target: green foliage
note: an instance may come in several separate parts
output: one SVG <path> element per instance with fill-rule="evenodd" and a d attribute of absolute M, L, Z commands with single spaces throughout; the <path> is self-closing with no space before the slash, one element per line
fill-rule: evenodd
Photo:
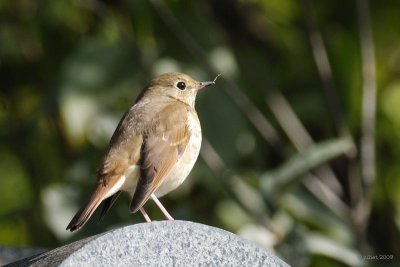
<path fill-rule="evenodd" d="M 32 202 L 32 190 L 28 182 L 27 176 L 23 170 L 23 166 L 19 163 L 17 158 L 10 153 L 5 152 L 0 155 L 2 159 L 0 163 L 0 177 L 7 177 L 7 179 L 0 179 L 0 186 L 1 189 L 0 194 L 0 201 L 2 204 L 0 208 L 0 214 L 5 214 L 13 212 L 13 211 L 27 209 L 30 205 L 31 200 Z"/>
<path fill-rule="evenodd" d="M 361 259 L 365 255 L 394 254 L 395 261 L 379 263 L 398 263 L 400 255 L 400 148 L 399 144 L 400 68 L 399 1 L 370 1 L 370 18 L 376 65 L 377 109 L 373 140 L 376 144 L 376 175 L 371 182 L 365 179 L 364 142 L 365 128 L 361 122 L 363 113 L 363 67 L 367 67 L 363 56 L 360 26 L 368 24 L 366 19 L 358 23 L 361 1 L 293 1 L 289 0 L 215 1 L 134 1 L 8 0 L 0 3 L 0 244 L 54 247 L 119 226 L 144 221 L 139 214 L 128 214 L 128 196 L 120 198 L 103 221 L 97 224 L 98 213 L 75 235 L 63 230 L 94 185 L 96 167 L 119 120 L 148 81 L 157 74 L 169 71 L 185 72 L 199 80 L 208 80 L 223 73 L 215 86 L 200 93 L 196 104 L 203 130 L 204 141 L 201 156 L 190 176 L 181 187 L 161 200 L 177 219 L 192 220 L 230 230 L 273 250 L 294 266 L 380 266 L 375 262 Z M 153 219 L 162 219 L 159 210 L 150 202 L 145 205 Z"/>
<path fill-rule="evenodd" d="M 340 140 L 332 140 L 326 141 L 322 144 L 316 145 L 289 159 L 281 166 L 275 170 L 269 171 L 261 176 L 261 187 L 266 198 L 277 199 L 282 192 L 288 187 L 295 182 L 296 179 L 306 174 L 325 162 L 331 160 L 348 152 L 352 147 L 351 141 L 346 139 Z"/>

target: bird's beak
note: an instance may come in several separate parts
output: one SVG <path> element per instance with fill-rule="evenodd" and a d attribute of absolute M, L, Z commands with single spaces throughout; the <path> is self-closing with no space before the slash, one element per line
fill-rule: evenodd
<path fill-rule="evenodd" d="M 199 90 L 203 89 L 204 88 L 209 86 L 214 85 L 217 79 L 221 74 L 219 74 L 213 79 L 215 80 L 211 81 L 200 82 L 198 89 Z"/>
<path fill-rule="evenodd" d="M 199 90 L 200 90 L 206 87 L 210 86 L 214 84 L 215 83 L 211 81 L 208 81 L 204 82 L 200 82 L 198 89 Z"/>

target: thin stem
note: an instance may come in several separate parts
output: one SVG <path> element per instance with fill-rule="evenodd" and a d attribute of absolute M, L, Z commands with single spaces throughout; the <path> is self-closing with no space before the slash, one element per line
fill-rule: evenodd
<path fill-rule="evenodd" d="M 338 91 L 333 80 L 333 74 L 326 47 L 324 43 L 322 35 L 319 29 L 312 10 L 312 5 L 310 0 L 301 0 L 304 15 L 306 22 L 310 44 L 311 46 L 314 59 L 320 79 L 322 83 L 322 87 L 325 93 L 328 107 L 334 122 L 337 133 L 341 136 L 351 138 L 350 130 L 345 122 L 343 114 L 342 105 L 338 93 Z M 356 152 L 356 147 L 353 142 L 353 148 L 347 156 L 354 157 Z"/>
<path fill-rule="evenodd" d="M 366 0 L 357 0 L 357 6 L 360 35 L 361 49 L 362 71 L 362 129 L 361 150 L 362 172 L 362 176 L 366 186 L 369 187 L 373 182 L 376 176 L 375 157 L 375 140 L 376 106 L 376 94 L 377 90 L 376 85 L 376 78 L 374 52 L 374 46 L 371 27 L 369 11 L 369 2 Z"/>
<path fill-rule="evenodd" d="M 272 224 L 270 218 L 266 215 L 269 214 L 269 210 L 265 204 L 264 200 L 259 192 L 255 190 L 244 182 L 236 175 L 231 173 L 228 176 L 226 171 L 227 167 L 217 152 L 207 140 L 203 140 L 202 148 L 200 154 L 205 163 L 220 181 L 226 192 L 229 193 L 238 204 L 245 211 L 256 221 L 267 228 L 279 238 L 281 237 L 282 233 L 278 226 Z"/>
<path fill-rule="evenodd" d="M 359 28 L 361 52 L 362 72 L 362 103 L 361 126 L 362 130 L 361 145 L 361 174 L 365 189 L 364 193 L 355 208 L 355 212 L 353 216 L 354 224 L 359 238 L 358 242 L 361 249 L 367 250 L 366 243 L 367 238 L 366 233 L 371 211 L 371 196 L 370 189 L 375 179 L 376 174 L 375 135 L 376 113 L 376 94 L 377 96 L 374 50 L 374 46 L 370 18 L 369 1 L 365 0 L 357 0 L 357 11 Z"/>
<path fill-rule="evenodd" d="M 315 144 L 315 143 L 311 136 L 307 131 L 300 120 L 291 107 L 280 91 L 276 90 L 271 90 L 271 92 L 266 99 L 268 105 L 278 122 L 294 146 L 298 151 L 302 151 Z M 338 179 L 331 168 L 328 164 L 319 167 L 314 171 L 320 179 L 337 195 L 342 195 L 343 191 L 342 187 Z"/>

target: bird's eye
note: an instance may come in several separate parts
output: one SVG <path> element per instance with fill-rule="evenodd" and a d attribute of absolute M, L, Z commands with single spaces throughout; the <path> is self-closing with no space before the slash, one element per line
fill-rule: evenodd
<path fill-rule="evenodd" d="M 186 89 L 186 84 L 183 82 L 178 82 L 177 85 L 177 89 L 178 87 L 181 91 L 182 90 Z"/>

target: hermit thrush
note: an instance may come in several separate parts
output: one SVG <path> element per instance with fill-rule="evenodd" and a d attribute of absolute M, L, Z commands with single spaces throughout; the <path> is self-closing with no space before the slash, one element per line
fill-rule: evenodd
<path fill-rule="evenodd" d="M 153 79 L 141 93 L 134 104 L 123 116 L 112 137 L 104 157 L 97 171 L 97 181 L 93 192 L 88 200 L 80 209 L 68 225 L 67 230 L 74 231 L 83 226 L 88 220 L 100 203 L 104 201 L 102 216 L 106 213 L 122 191 L 127 191 L 132 197 L 130 208 L 131 212 L 141 211 L 147 222 L 151 221 L 143 206 L 151 197 L 169 220 L 174 220 L 159 201 L 158 198 L 177 188 L 185 179 L 193 167 L 198 156 L 202 139 L 200 123 L 194 107 L 196 95 L 199 90 L 215 83 L 215 81 L 199 82 L 184 74 L 173 72 L 160 75 Z"/>

